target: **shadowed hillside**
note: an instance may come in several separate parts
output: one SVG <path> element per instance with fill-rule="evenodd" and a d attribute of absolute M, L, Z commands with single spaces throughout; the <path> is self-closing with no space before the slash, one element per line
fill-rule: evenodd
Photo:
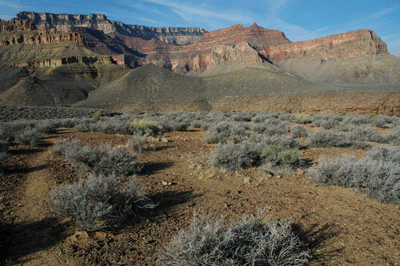
<path fill-rule="evenodd" d="M 314 83 L 276 68 L 267 63 L 242 66 L 238 70 L 224 73 L 225 69 L 219 65 L 216 70 L 219 74 L 207 77 L 197 77 L 178 74 L 157 66 L 149 64 L 131 71 L 122 77 L 91 92 L 87 100 L 80 102 L 74 106 L 117 110 L 128 113 L 147 112 L 189 111 L 260 111 L 265 110 L 291 112 L 338 113 L 366 113 L 371 112 L 394 115 L 400 113 L 400 84 L 383 85 L 373 84 L 354 84 L 342 85 Z M 229 69 L 231 61 L 224 66 Z"/>
<path fill-rule="evenodd" d="M 378 55 L 364 56 L 348 59 L 314 60 L 316 59 L 311 57 L 299 58 L 294 58 L 278 62 L 279 67 L 290 72 L 304 77 L 315 82 L 342 84 L 393 84 L 400 83 L 400 60 L 399 58 L 389 54 L 380 54 Z"/>
<path fill-rule="evenodd" d="M 249 95 L 260 95 L 275 92 L 299 92 L 303 90 L 312 90 L 317 86 L 307 81 L 282 71 L 272 70 L 269 64 L 256 64 L 231 72 L 209 77 L 196 77 L 178 74 L 152 64 L 149 64 L 131 71 L 122 77 L 99 88 L 91 93 L 88 99 L 77 104 L 77 106 L 96 107 L 119 110 L 129 105 L 139 101 L 180 100 L 192 100 L 213 97 L 219 97 Z"/>
<path fill-rule="evenodd" d="M 1 103 L 9 105 L 20 105 L 43 106 L 63 106 L 72 104 L 87 98 L 88 92 L 95 88 L 86 83 L 77 81 L 56 73 L 52 73 L 41 78 L 32 77 L 30 76 L 23 78 L 15 85 L 2 94 L 1 95 Z"/>

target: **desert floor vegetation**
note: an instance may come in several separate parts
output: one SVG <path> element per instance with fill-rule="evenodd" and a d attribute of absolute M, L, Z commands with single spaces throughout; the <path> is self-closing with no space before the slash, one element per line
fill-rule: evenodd
<path fill-rule="evenodd" d="M 397 229 L 400 222 L 399 122 L 398 118 L 372 114 L 356 116 L 272 113 L 268 112 L 217 112 L 121 115 L 108 113 L 104 110 L 79 117 L 48 118 L 5 121 L 0 123 L 1 226 L 1 263 L 7 265 L 22 264 L 27 261 L 43 265 L 344 265 L 395 265 L 400 259 L 400 236 Z"/>

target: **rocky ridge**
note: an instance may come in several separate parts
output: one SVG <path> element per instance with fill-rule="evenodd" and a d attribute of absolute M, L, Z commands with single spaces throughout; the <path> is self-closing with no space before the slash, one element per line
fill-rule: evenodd
<path fill-rule="evenodd" d="M 237 66 L 261 62 L 269 62 L 282 69 L 291 73 L 317 82 L 338 83 L 359 83 L 362 77 L 369 76 L 368 81 L 373 83 L 388 82 L 395 82 L 400 79 L 400 75 L 394 74 L 382 78 L 382 65 L 379 65 L 379 71 L 375 69 L 375 64 L 368 59 L 358 60 L 360 58 L 375 56 L 381 61 L 390 62 L 391 68 L 384 72 L 396 73 L 400 60 L 391 58 L 386 45 L 372 30 L 360 30 L 338 34 L 306 41 L 293 43 L 285 37 L 284 33 L 277 30 L 265 29 L 255 24 L 246 28 L 239 24 L 227 28 L 209 32 L 196 28 L 157 28 L 141 26 L 127 25 L 121 22 L 108 20 L 106 16 L 101 14 L 78 15 L 25 12 L 19 12 L 17 18 L 31 18 L 39 27 L 54 28 L 72 33 L 78 33 L 84 46 L 98 54 L 112 56 L 112 60 L 119 65 L 129 68 L 134 68 L 150 63 L 166 68 L 179 73 L 195 73 L 199 74 L 225 63 L 235 61 Z M 176 40 L 181 38 L 186 40 L 192 38 L 187 45 L 176 45 L 184 42 Z M 372 69 L 373 74 L 365 73 L 365 68 Z M 325 74 L 320 71 L 323 67 Z"/>
<path fill-rule="evenodd" d="M 388 54 L 387 46 L 373 31 L 364 29 L 328 36 L 307 41 L 285 44 L 274 46 L 266 46 L 258 49 L 261 53 L 276 61 L 287 60 L 287 59 L 311 56 L 321 59 L 326 60 L 342 58 L 343 59 L 349 59 L 365 55 L 384 54 Z"/>
<path fill-rule="evenodd" d="M 74 33 L 58 32 L 54 29 L 44 29 L 38 30 L 33 22 L 28 20 L 17 20 L 13 19 L 13 20 L 6 21 L 0 20 L 0 45 L 8 45 L 19 44 L 36 45 L 53 43 L 68 42 L 75 42 L 81 45 L 83 44 L 81 37 L 78 33 Z"/>
<path fill-rule="evenodd" d="M 12 20 L 8 21 L 0 21 L 0 49 L 2 53 L 1 57 L 2 65 L 18 67 L 55 67 L 76 62 L 81 63 L 92 63 L 96 62 L 111 63 L 116 63 L 110 55 L 106 56 L 100 56 L 88 50 L 85 51 L 82 37 L 79 32 L 61 32 L 54 29 L 37 29 L 32 21 L 28 20 Z M 77 47 L 79 51 L 73 51 L 68 47 Z M 67 50 L 61 54 L 59 48 Z M 37 52 L 31 53 L 32 50 Z"/>
<path fill-rule="evenodd" d="M 16 16 L 17 19 L 26 20 L 31 20 L 40 28 L 54 28 L 60 31 L 68 32 L 74 27 L 84 27 L 102 31 L 106 34 L 117 35 L 123 35 L 140 38 L 146 40 L 150 40 L 154 38 L 158 39 L 164 42 L 176 45 L 184 45 L 192 43 L 200 39 L 203 34 L 207 32 L 206 30 L 199 28 L 188 28 L 166 27 L 151 27 L 135 25 L 128 25 L 121 22 L 108 20 L 107 16 L 103 14 L 96 14 L 82 15 L 42 13 L 28 12 L 19 12 Z"/>
<path fill-rule="evenodd" d="M 232 61 L 237 59 L 246 57 L 248 62 L 258 62 L 264 59 L 262 54 L 259 54 L 255 49 L 262 45 L 278 45 L 291 43 L 282 32 L 275 30 L 265 29 L 254 23 L 251 27 L 246 28 L 240 24 L 232 26 L 228 28 L 207 33 L 196 43 L 180 47 L 167 44 L 157 40 L 146 41 L 129 38 L 124 39 L 127 46 L 147 56 L 139 62 L 140 65 L 151 63 L 165 67 L 177 72 L 202 72 L 206 70 L 216 62 L 215 59 L 219 56 L 218 62 Z M 241 50 L 246 52 L 240 56 L 236 53 L 232 58 L 232 52 L 227 52 L 235 46 L 237 51 Z M 222 49 L 222 46 L 230 46 L 231 48 L 226 47 Z"/>

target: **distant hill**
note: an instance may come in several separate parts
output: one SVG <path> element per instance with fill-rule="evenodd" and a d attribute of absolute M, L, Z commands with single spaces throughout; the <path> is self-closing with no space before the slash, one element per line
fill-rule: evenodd
<path fill-rule="evenodd" d="M 53 73 L 42 77 L 41 79 L 29 76 L 21 79 L 18 83 L 0 95 L 0 103 L 10 105 L 44 106 L 67 106 L 86 99 L 90 91 L 91 91 L 95 88 L 85 83 L 79 82 L 69 78 L 59 75 Z"/>
<path fill-rule="evenodd" d="M 122 110 L 135 102 L 167 101 L 205 99 L 203 98 L 254 95 L 264 95 L 270 93 L 283 93 L 307 91 L 312 91 L 320 86 L 309 82 L 303 79 L 276 69 L 272 69 L 268 63 L 260 63 L 247 66 L 238 70 L 209 77 L 197 77 L 174 73 L 161 67 L 151 64 L 132 70 L 120 78 L 102 86 L 91 92 L 88 99 L 75 105 L 81 107 L 91 107 L 118 110 Z"/>

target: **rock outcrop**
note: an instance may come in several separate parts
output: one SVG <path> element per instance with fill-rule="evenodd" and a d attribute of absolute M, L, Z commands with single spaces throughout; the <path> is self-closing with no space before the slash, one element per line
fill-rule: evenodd
<path fill-rule="evenodd" d="M 33 21 L 27 20 L 17 20 L 13 19 L 8 21 L 5 21 L 0 19 L 0 33 L 6 33 L 18 31 L 28 31 L 35 30 L 36 28 L 35 24 Z"/>
<path fill-rule="evenodd" d="M 83 45 L 81 37 L 79 33 L 73 33 L 59 32 L 54 29 L 45 29 L 37 30 L 34 23 L 29 20 L 12 20 L 8 21 L 0 21 L 0 45 L 7 45 L 20 44 L 35 45 L 56 43 L 67 42 L 75 42 L 81 45 Z"/>
<path fill-rule="evenodd" d="M 217 63 L 238 59 L 246 59 L 249 63 L 258 62 L 264 60 L 263 55 L 257 52 L 257 48 L 263 45 L 278 45 L 291 43 L 282 32 L 275 30 L 265 29 L 254 24 L 250 27 L 246 28 L 239 24 L 225 29 L 215 31 L 204 34 L 202 38 L 196 43 L 184 46 L 174 46 L 154 39 L 147 41 L 138 38 L 126 37 L 124 40 L 126 46 L 146 56 L 145 58 L 139 59 L 138 64 L 141 65 L 148 63 L 152 63 L 179 72 L 184 72 L 188 71 L 197 72 L 203 72 Z"/>
<path fill-rule="evenodd" d="M 367 55 L 388 54 L 387 46 L 372 30 L 358 30 L 355 31 L 328 36 L 307 41 L 272 46 L 268 45 L 256 49 L 261 53 L 276 61 L 286 60 L 291 58 L 308 57 L 313 56 L 316 60 L 345 59 L 349 59 Z"/>
<path fill-rule="evenodd" d="M 67 14 L 38 13 L 31 12 L 19 12 L 16 17 L 18 19 L 27 20 L 27 19 L 31 20 L 36 24 L 38 28 L 45 28 L 49 29 L 54 28 L 60 31 L 68 32 L 74 27 L 83 27 L 92 29 L 102 31 L 106 34 L 115 35 L 123 35 L 140 38 L 145 40 L 149 40 L 155 38 L 167 43 L 178 45 L 184 45 L 193 43 L 200 39 L 206 30 L 199 28 L 156 27 L 150 27 L 134 25 L 128 25 L 121 22 L 108 20 L 107 16 L 103 14 L 75 15 Z"/>
<path fill-rule="evenodd" d="M 241 64 L 262 63 L 263 61 L 257 52 L 257 51 L 252 48 L 247 41 L 243 41 L 238 43 L 234 45 L 217 45 L 212 48 L 210 62 L 208 68 L 212 68 L 213 66 L 221 64 L 223 62 L 237 61 Z"/>

